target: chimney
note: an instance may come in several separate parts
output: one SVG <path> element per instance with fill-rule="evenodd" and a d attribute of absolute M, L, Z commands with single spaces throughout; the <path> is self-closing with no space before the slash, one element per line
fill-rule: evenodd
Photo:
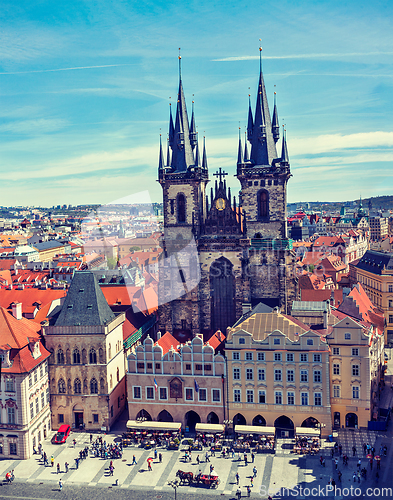
<path fill-rule="evenodd" d="M 157 338 L 158 341 L 160 339 L 162 334 L 161 335 L 161 331 L 158 331 L 156 336 Z"/>
<path fill-rule="evenodd" d="M 13 303 L 12 306 L 12 315 L 18 320 L 22 319 L 22 303 L 18 302 L 19 303 Z"/>
<path fill-rule="evenodd" d="M 328 312 L 329 311 L 325 310 L 323 312 L 323 328 L 326 329 L 328 328 Z"/>

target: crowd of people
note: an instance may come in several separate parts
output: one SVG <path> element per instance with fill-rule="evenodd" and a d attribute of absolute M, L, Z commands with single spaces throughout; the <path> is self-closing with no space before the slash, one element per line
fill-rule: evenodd
<path fill-rule="evenodd" d="M 293 448 L 293 452 L 299 454 L 309 454 L 313 455 L 318 453 L 320 449 L 320 442 L 319 438 L 306 436 L 296 436 L 295 443 Z"/>

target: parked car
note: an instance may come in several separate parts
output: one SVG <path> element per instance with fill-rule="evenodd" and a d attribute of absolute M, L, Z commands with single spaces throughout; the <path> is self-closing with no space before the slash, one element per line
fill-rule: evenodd
<path fill-rule="evenodd" d="M 53 439 L 53 443 L 56 444 L 60 444 L 65 443 L 67 438 L 69 435 L 71 431 L 71 429 L 69 425 L 65 424 L 61 425 Z"/>

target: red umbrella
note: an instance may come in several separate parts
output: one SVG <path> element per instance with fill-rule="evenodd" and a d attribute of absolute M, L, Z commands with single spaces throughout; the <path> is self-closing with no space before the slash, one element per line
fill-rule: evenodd
<path fill-rule="evenodd" d="M 372 459 L 373 458 L 372 454 L 368 454 L 367 456 L 366 454 L 366 458 L 370 459 L 371 458 Z"/>
<path fill-rule="evenodd" d="M 381 459 L 382 458 L 378 455 L 377 454 L 374 458 L 375 460 L 380 461 Z"/>
<path fill-rule="evenodd" d="M 150 462 L 154 460 L 152 457 L 149 457 L 147 460 L 147 462 Z"/>

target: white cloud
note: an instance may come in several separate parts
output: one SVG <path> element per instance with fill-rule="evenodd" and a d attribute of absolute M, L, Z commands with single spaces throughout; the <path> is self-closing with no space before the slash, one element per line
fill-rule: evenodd
<path fill-rule="evenodd" d="M 0 125 L 0 131 L 5 132 L 11 132 L 17 134 L 37 134 L 48 133 L 56 131 L 66 126 L 69 123 L 65 120 L 61 119 L 33 119 L 31 120 L 15 121 L 7 123 Z"/>
<path fill-rule="evenodd" d="M 275 60 L 280 59 L 326 59 L 324 58 L 340 59 L 350 57 L 365 57 L 370 56 L 389 55 L 393 55 L 393 52 L 388 51 L 388 52 L 379 51 L 377 52 L 365 52 L 359 53 L 355 52 L 349 53 L 321 53 L 299 54 L 292 54 L 271 56 L 267 56 L 263 55 L 263 59 L 271 59 Z M 259 60 L 259 56 L 235 56 L 216 59 L 213 59 L 213 61 L 218 62 L 229 62 L 236 61 L 255 60 Z"/>

